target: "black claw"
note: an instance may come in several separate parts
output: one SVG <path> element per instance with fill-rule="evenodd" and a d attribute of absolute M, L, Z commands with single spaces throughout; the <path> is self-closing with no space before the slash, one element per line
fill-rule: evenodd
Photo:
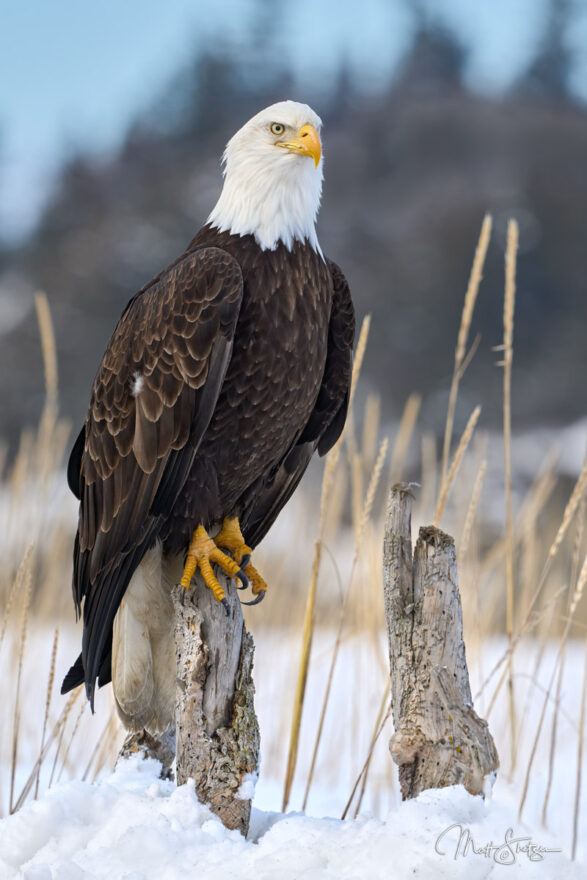
<path fill-rule="evenodd" d="M 185 595 L 187 591 L 182 587 L 180 595 L 180 603 L 183 607 L 185 604 Z"/>
<path fill-rule="evenodd" d="M 257 594 L 256 598 L 250 601 L 246 602 L 242 602 L 242 604 L 250 606 L 258 605 L 265 597 L 266 591 L 262 590 Z"/>
<path fill-rule="evenodd" d="M 249 585 L 249 580 L 244 572 L 242 566 L 237 573 L 236 575 L 243 585 L 240 587 L 237 586 L 237 589 L 241 590 L 243 589 L 247 589 Z"/>
<path fill-rule="evenodd" d="M 221 603 L 224 608 L 226 615 L 226 616 L 230 616 L 230 605 L 226 597 L 221 600 Z"/>
<path fill-rule="evenodd" d="M 246 568 L 249 563 L 251 559 L 251 554 L 244 554 L 241 560 L 241 565 L 242 569 Z"/>

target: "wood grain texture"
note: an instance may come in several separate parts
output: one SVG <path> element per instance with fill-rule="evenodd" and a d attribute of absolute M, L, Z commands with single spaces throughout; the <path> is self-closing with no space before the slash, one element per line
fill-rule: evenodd
<path fill-rule="evenodd" d="M 413 558 L 411 543 L 411 493 L 408 483 L 392 487 L 388 505 L 384 543 L 384 599 L 389 645 L 393 718 L 395 730 L 390 743 L 391 756 L 398 765 L 402 799 L 415 798 L 422 790 L 461 784 L 473 795 L 485 794 L 488 779 L 499 767 L 498 755 L 486 721 L 479 717 L 473 707 L 463 638 L 462 617 L 454 539 L 435 527 L 421 527 Z"/>
<path fill-rule="evenodd" d="M 197 575 L 195 588 L 182 600 L 183 587 L 176 587 L 173 592 L 177 670 L 176 703 L 176 737 L 177 783 L 181 784 L 193 777 L 198 798 L 220 817 L 226 827 L 240 830 L 245 836 L 249 825 L 251 802 L 248 797 L 239 795 L 247 773 L 257 775 L 259 763 L 259 730 L 254 708 L 254 687 L 252 676 L 254 647 L 252 638 L 245 628 L 242 611 L 234 582 L 219 576 L 230 606 L 229 616 Z"/>

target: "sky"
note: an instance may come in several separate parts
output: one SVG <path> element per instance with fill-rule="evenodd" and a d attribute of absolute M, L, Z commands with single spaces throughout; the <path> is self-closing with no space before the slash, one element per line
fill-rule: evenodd
<path fill-rule="evenodd" d="M 424 9 L 430 20 L 453 30 L 468 49 L 465 78 L 470 88 L 494 94 L 507 89 L 526 68 L 547 28 L 549 0 L 491 0 L 491 4 L 467 0 L 315 0 L 217 0 L 216 4 L 193 0 L 99 0 L 3 0 L 0 23 L 0 237 L 18 237 L 31 228 L 63 158 L 80 149 L 102 155 L 118 148 L 131 121 L 160 95 L 171 78 L 193 55 L 194 47 L 225 46 L 239 58 L 244 72 L 264 58 L 280 59 L 291 70 L 299 86 L 310 85 L 314 95 L 330 89 L 343 59 L 358 88 L 370 93 L 386 85 L 409 48 L 415 29 L 415 8 Z M 579 96 L 587 100 L 587 0 L 570 0 L 575 16 L 567 39 L 575 55 L 570 81 Z M 270 39 L 261 46 L 257 43 L 260 24 L 272 26 Z"/>

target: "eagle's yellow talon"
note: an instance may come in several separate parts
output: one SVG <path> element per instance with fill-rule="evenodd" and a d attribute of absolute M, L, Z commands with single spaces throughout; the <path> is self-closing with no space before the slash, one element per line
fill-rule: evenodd
<path fill-rule="evenodd" d="M 240 565 L 220 550 L 201 524 L 195 531 L 189 546 L 183 574 L 180 583 L 187 591 L 198 567 L 206 584 L 212 592 L 216 600 L 220 603 L 225 599 L 225 592 L 213 573 L 211 562 L 218 564 L 228 577 L 233 578 L 241 575 Z"/>
<path fill-rule="evenodd" d="M 267 584 L 265 581 L 253 565 L 249 563 L 244 570 L 252 585 L 252 593 L 256 595 L 261 592 L 267 592 Z"/>
<path fill-rule="evenodd" d="M 257 602 L 262 598 L 267 589 L 267 584 L 249 561 L 243 570 L 242 563 L 246 557 L 250 558 L 252 551 L 250 547 L 245 544 L 237 517 L 226 517 L 220 531 L 213 540 L 201 524 L 195 531 L 189 546 L 183 574 L 180 583 L 187 591 L 198 567 L 206 584 L 220 604 L 225 598 L 225 592 L 212 571 L 212 563 L 219 565 L 228 577 L 240 579 L 244 587 L 251 583 L 253 595 L 258 597 Z M 230 558 L 220 548 L 232 551 L 234 559 Z"/>
<path fill-rule="evenodd" d="M 240 571 L 240 565 L 221 551 L 216 545 L 210 554 L 210 560 L 220 565 L 227 575 L 234 579 Z"/>
<path fill-rule="evenodd" d="M 188 553 L 184 569 L 184 572 L 180 582 L 183 587 L 187 590 L 189 589 L 191 581 L 197 567 L 197 558 Z"/>
<path fill-rule="evenodd" d="M 214 538 L 217 547 L 222 547 L 232 552 L 237 570 L 240 570 L 243 561 L 247 556 L 250 560 L 252 550 L 245 542 L 241 530 L 238 517 L 225 517 L 220 531 Z M 243 569 L 251 584 L 253 595 L 258 595 L 267 591 L 267 584 L 249 560 Z"/>
<path fill-rule="evenodd" d="M 241 564 L 244 556 L 253 554 L 251 548 L 245 544 L 244 538 L 241 531 L 238 517 L 225 517 L 220 532 L 215 536 L 214 540 L 217 546 L 225 548 L 232 552 L 237 563 Z"/>

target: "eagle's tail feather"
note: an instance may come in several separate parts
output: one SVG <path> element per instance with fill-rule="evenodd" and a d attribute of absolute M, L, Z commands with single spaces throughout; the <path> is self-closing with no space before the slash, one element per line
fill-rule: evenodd
<path fill-rule="evenodd" d="M 61 695 L 65 694 L 84 683 L 85 679 L 85 676 L 82 659 L 82 655 L 80 654 L 75 662 L 70 668 L 63 681 L 61 688 Z"/>
<path fill-rule="evenodd" d="M 114 620 L 113 630 L 111 671 L 114 695 L 119 716 L 127 729 L 135 731 L 146 728 L 153 736 L 171 727 L 174 721 L 176 664 L 173 634 L 174 619 L 170 587 L 177 581 L 168 579 L 168 560 L 163 561 L 161 544 L 157 542 L 145 555 L 134 572 Z M 173 578 L 183 561 L 182 557 L 172 560 Z"/>

